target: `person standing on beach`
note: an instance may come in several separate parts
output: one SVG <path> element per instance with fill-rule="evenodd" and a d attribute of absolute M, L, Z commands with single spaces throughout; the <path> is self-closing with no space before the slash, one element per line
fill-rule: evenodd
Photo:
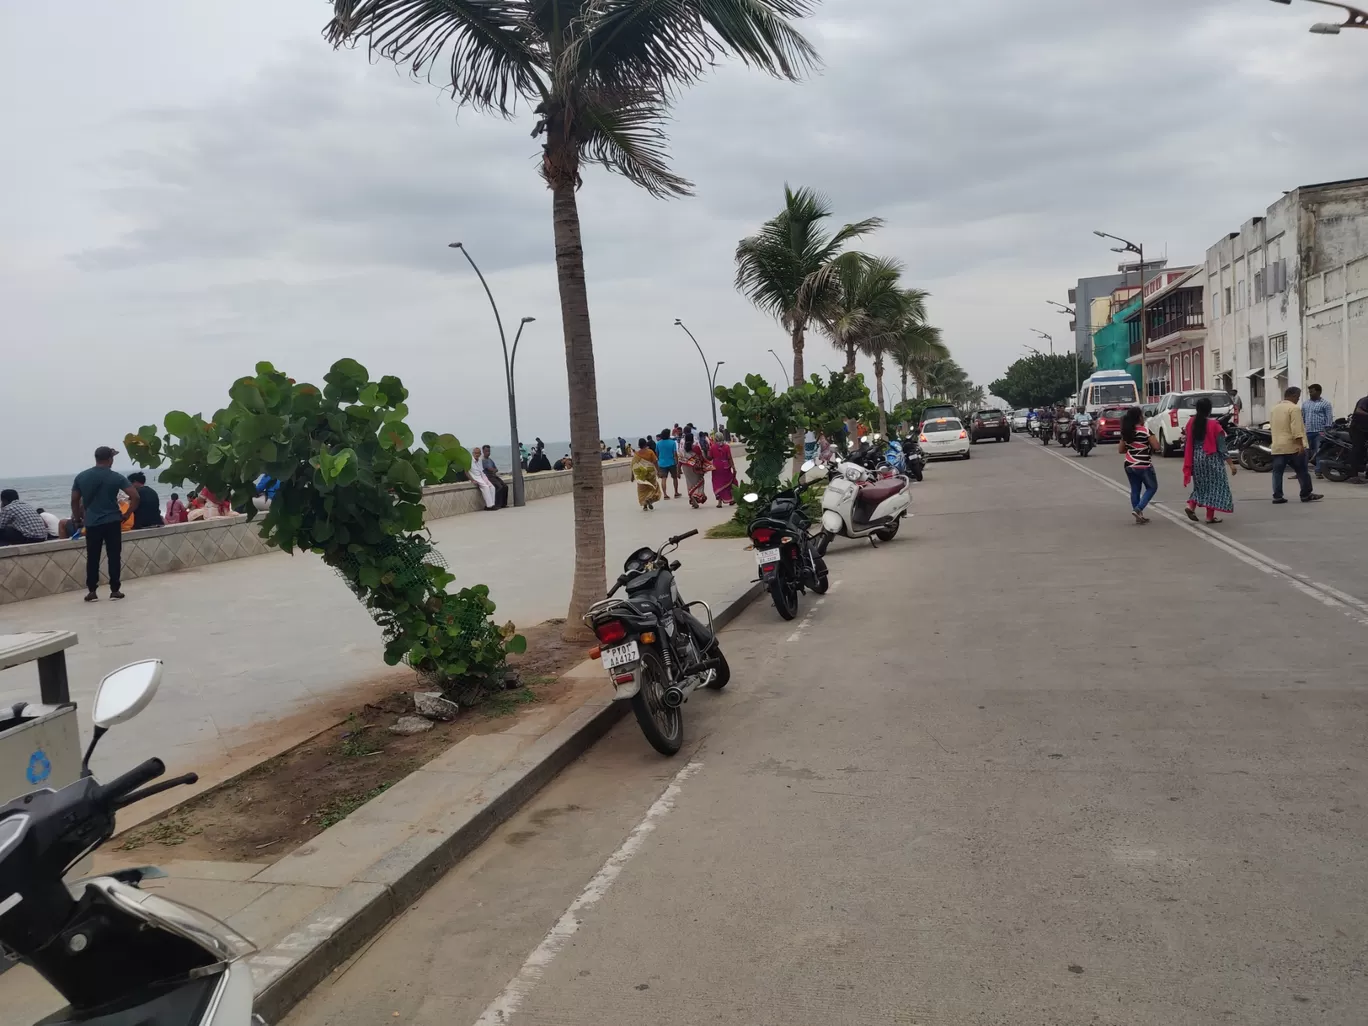
<path fill-rule="evenodd" d="M 86 539 L 87 567 L 86 576 L 87 594 L 83 600 L 90 602 L 98 600 L 98 592 L 101 548 L 106 552 L 111 599 L 124 599 L 121 589 L 121 520 L 123 516 L 119 503 L 119 492 L 128 493 L 128 511 L 136 513 L 139 503 L 139 494 L 127 478 L 112 469 L 112 461 L 118 450 L 101 445 L 94 452 L 95 465 L 77 475 L 73 482 L 71 500 L 73 521 L 83 524 Z"/>

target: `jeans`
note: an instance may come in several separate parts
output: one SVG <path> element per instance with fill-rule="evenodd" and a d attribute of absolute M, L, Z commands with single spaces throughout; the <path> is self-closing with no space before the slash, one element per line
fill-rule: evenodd
<path fill-rule="evenodd" d="M 1285 470 L 1290 467 L 1300 483 L 1300 495 L 1303 500 L 1307 498 L 1313 493 L 1313 485 L 1308 469 L 1306 452 L 1289 454 L 1275 454 L 1272 460 L 1273 498 L 1283 498 L 1283 482 Z"/>
<path fill-rule="evenodd" d="M 1320 446 L 1321 432 L 1308 432 L 1308 446 L 1307 455 L 1308 465 L 1318 473 L 1322 472 L 1318 457 L 1318 453 Z"/>
<path fill-rule="evenodd" d="M 1125 469 L 1130 485 L 1132 510 L 1142 512 L 1157 492 L 1158 485 L 1156 473 L 1152 466 L 1142 467 L 1127 466 Z"/>
<path fill-rule="evenodd" d="M 122 537 L 121 522 L 116 521 L 109 523 L 85 527 L 87 559 L 86 583 L 88 591 L 93 593 L 98 589 L 101 548 L 105 550 L 108 562 L 108 575 L 111 592 L 119 591 L 121 580 L 121 545 Z"/>

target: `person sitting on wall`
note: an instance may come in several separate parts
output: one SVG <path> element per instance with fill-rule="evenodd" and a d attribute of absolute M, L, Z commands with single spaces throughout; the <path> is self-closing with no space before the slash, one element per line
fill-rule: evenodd
<path fill-rule="evenodd" d="M 11 488 L 0 491 L 0 545 L 25 544 L 46 541 L 48 537 L 48 526 L 37 509 L 29 503 L 20 499 L 17 490 Z"/>

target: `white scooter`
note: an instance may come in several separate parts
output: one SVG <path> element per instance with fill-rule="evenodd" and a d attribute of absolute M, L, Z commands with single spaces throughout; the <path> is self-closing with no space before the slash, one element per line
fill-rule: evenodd
<path fill-rule="evenodd" d="M 817 549 L 819 555 L 824 555 L 832 537 L 839 536 L 855 539 L 866 538 L 889 541 L 897 534 L 902 519 L 910 514 L 909 479 L 901 474 L 877 481 L 874 474 L 855 463 L 843 461 L 836 464 L 822 498 L 822 533 Z"/>
<path fill-rule="evenodd" d="M 230 927 L 201 912 L 140 889 L 141 881 L 165 875 L 149 867 L 122 870 L 66 884 L 64 874 L 113 835 L 116 811 L 172 787 L 196 782 L 194 773 L 153 784 L 166 768 L 156 757 L 101 785 L 87 770 L 95 744 L 109 728 L 134 717 L 153 699 L 163 670 L 159 659 L 126 665 L 103 679 L 92 706 L 95 731 L 78 780 L 57 790 L 40 789 L 0 806 L 0 952 L 30 964 L 70 1005 L 42 1021 L 41 1026 L 145 1026 L 249 1026 L 260 1021 L 253 1014 L 253 985 L 246 959 L 256 949 Z"/>

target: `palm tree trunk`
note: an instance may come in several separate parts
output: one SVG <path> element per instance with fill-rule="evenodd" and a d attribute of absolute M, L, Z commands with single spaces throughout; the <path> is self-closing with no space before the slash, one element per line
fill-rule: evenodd
<path fill-rule="evenodd" d="M 906 367 L 902 365 L 901 370 L 901 401 L 905 404 L 908 400 L 908 371 Z"/>
<path fill-rule="evenodd" d="M 805 324 L 801 319 L 795 326 L 792 333 L 793 365 L 792 385 L 800 385 L 805 381 L 804 366 Z M 803 429 L 798 428 L 792 437 L 793 451 L 791 474 L 796 477 L 799 471 L 802 460 L 804 435 Z"/>
<path fill-rule="evenodd" d="M 574 463 L 572 492 L 575 539 L 575 570 L 563 638 L 574 641 L 589 635 L 581 619 L 591 604 L 604 596 L 606 588 L 606 564 L 602 462 L 599 455 L 600 434 L 594 358 L 585 277 L 580 221 L 578 215 L 573 168 L 567 176 L 563 165 L 551 180 L 555 254 L 562 315 L 569 394 L 571 449 Z M 564 159 L 567 164 L 578 164 L 575 154 Z"/>
<path fill-rule="evenodd" d="M 875 353 L 874 364 L 876 383 L 876 393 L 879 421 L 879 430 L 885 439 L 887 438 L 887 421 L 884 398 L 883 382 L 884 362 L 882 353 Z"/>
<path fill-rule="evenodd" d="M 854 343 L 848 343 L 846 347 L 847 351 L 847 356 L 844 368 L 844 372 L 847 377 L 854 377 L 856 370 L 857 345 Z"/>

